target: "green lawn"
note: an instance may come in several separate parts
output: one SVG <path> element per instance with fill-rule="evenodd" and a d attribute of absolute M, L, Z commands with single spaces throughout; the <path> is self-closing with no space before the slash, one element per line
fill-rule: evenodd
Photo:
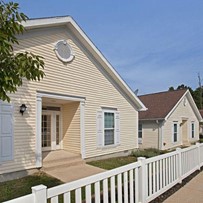
<path fill-rule="evenodd" d="M 141 150 L 137 150 L 132 153 L 132 155 L 123 157 L 109 158 L 110 159 L 100 160 L 96 161 L 88 162 L 88 164 L 101 168 L 108 170 L 109 170 L 125 165 L 132 163 L 137 161 L 137 157 L 144 157 L 148 158 L 163 154 L 169 152 L 167 151 L 161 151 L 157 149 L 149 148 L 150 149 Z"/>
<path fill-rule="evenodd" d="M 49 176 L 44 173 L 40 172 L 26 177 L 15 180 L 0 183 L 0 202 L 5 201 L 16 198 L 21 196 L 26 195 L 31 193 L 31 187 L 42 184 L 46 185 L 48 188 L 51 187 L 64 183 L 59 180 Z"/>
<path fill-rule="evenodd" d="M 108 170 L 110 170 L 121 166 L 126 165 L 130 163 L 136 162 L 137 160 L 137 158 L 133 156 L 126 156 L 128 157 L 124 157 L 110 158 L 108 159 L 95 161 L 89 162 L 87 164 L 101 168 Z"/>

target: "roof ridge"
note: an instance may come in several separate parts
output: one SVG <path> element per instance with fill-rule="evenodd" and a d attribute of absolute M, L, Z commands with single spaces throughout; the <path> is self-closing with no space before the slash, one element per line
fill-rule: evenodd
<path fill-rule="evenodd" d="M 183 89 L 173 90 L 163 91 L 159 92 L 151 93 L 140 95 L 137 97 L 146 96 L 152 95 L 161 94 L 168 93 L 181 91 L 185 92 L 189 89 L 187 88 Z"/>

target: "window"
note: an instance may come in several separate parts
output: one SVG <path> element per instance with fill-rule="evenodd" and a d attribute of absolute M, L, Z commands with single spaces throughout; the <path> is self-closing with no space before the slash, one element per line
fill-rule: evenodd
<path fill-rule="evenodd" d="M 195 134 L 195 126 L 193 121 L 191 124 L 191 138 L 194 138 Z"/>
<path fill-rule="evenodd" d="M 142 135 L 143 137 L 142 130 L 142 124 L 139 123 L 138 130 L 138 144 L 142 144 Z"/>
<path fill-rule="evenodd" d="M 139 124 L 138 133 L 138 138 L 142 138 L 142 124 Z"/>
<path fill-rule="evenodd" d="M 61 40 L 57 42 L 54 49 L 57 56 L 60 60 L 64 62 L 68 62 L 72 61 L 74 57 L 73 52 L 71 47 L 67 42 L 66 40 Z"/>
<path fill-rule="evenodd" d="M 115 144 L 115 124 L 114 113 L 112 112 L 104 112 L 104 145 L 107 146 L 105 145 L 110 145 Z"/>
<path fill-rule="evenodd" d="M 102 111 L 97 111 L 97 146 L 100 147 L 116 146 L 120 144 L 120 114 L 117 110 L 105 109 L 100 110 Z"/>
<path fill-rule="evenodd" d="M 179 123 L 175 122 L 173 124 L 173 142 L 177 142 L 178 140 L 178 124 Z"/>

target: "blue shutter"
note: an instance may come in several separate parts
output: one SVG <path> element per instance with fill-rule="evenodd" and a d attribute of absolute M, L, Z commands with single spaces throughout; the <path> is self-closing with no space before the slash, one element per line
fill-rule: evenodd
<path fill-rule="evenodd" d="M 13 108 L 11 104 L 4 102 L 0 101 L 0 162 L 4 161 L 8 161 L 13 159 Z"/>
<path fill-rule="evenodd" d="M 120 144 L 120 113 L 119 112 L 115 112 L 115 144 L 118 144 L 116 145 Z"/>
<path fill-rule="evenodd" d="M 98 111 L 97 114 L 96 118 L 97 128 L 97 145 L 98 147 L 102 147 L 103 145 L 103 113 L 102 111 Z"/>

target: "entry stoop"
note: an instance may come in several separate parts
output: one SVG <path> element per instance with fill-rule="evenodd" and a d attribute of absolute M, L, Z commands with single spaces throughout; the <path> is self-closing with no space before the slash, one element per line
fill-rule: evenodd
<path fill-rule="evenodd" d="M 83 164 L 85 164 L 85 161 L 82 159 L 80 154 L 77 154 L 62 150 L 59 150 L 55 151 L 43 152 L 43 165 L 41 170 L 45 172 L 48 172 L 54 170 L 65 168 L 67 168 L 71 166 L 75 166 Z"/>

